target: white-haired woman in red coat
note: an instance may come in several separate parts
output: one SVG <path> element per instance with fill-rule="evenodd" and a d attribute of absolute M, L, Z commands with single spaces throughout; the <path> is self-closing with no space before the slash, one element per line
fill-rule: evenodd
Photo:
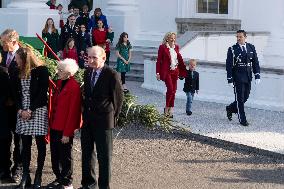
<path fill-rule="evenodd" d="M 50 127 L 50 143 L 51 155 L 52 169 L 56 177 L 55 181 L 54 181 L 47 186 L 47 188 L 54 188 L 61 187 L 70 189 L 73 188 L 72 184 L 73 162 L 72 155 L 72 151 L 74 132 L 76 129 L 80 128 L 81 118 L 81 94 L 80 87 L 79 83 L 75 80 L 73 76 L 78 70 L 78 66 L 75 60 L 71 59 L 66 59 L 59 62 L 58 67 L 58 76 L 59 80 L 57 82 L 56 88 L 53 99 L 52 115 Z"/>

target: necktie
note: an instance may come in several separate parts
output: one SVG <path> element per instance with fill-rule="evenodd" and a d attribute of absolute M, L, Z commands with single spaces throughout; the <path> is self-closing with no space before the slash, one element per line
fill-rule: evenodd
<path fill-rule="evenodd" d="M 91 90 L 93 91 L 96 81 L 96 77 L 97 73 L 96 71 L 93 71 L 91 79 Z"/>
<path fill-rule="evenodd" d="M 12 61 L 12 57 L 13 58 L 11 53 L 8 53 L 7 57 L 8 55 L 9 57 L 6 63 L 6 67 L 8 68 Z"/>
<path fill-rule="evenodd" d="M 245 46 L 242 46 L 242 51 L 246 53 L 246 51 Z"/>

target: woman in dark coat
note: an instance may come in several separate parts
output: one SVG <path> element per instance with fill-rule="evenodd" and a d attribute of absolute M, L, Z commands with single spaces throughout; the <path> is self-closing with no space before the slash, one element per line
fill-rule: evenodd
<path fill-rule="evenodd" d="M 48 18 L 45 25 L 44 29 L 42 31 L 42 38 L 45 38 L 47 43 L 55 53 L 58 53 L 59 49 L 59 36 L 58 31 L 55 27 L 54 22 L 52 18 Z M 46 56 L 52 59 L 56 59 L 55 58 L 52 53 L 48 51 Z"/>
<path fill-rule="evenodd" d="M 38 60 L 30 48 L 21 48 L 16 51 L 15 57 L 19 70 L 19 77 L 15 84 L 17 88 L 16 104 L 17 106 L 17 116 L 16 133 L 20 135 L 22 140 L 23 173 L 21 183 L 17 187 L 17 189 L 23 189 L 31 185 L 31 180 L 29 166 L 30 168 L 32 139 L 35 138 L 37 147 L 37 168 L 35 176 L 33 188 L 36 189 L 41 188 L 42 172 L 46 155 L 46 149 L 45 136 L 48 130 L 47 96 L 49 80 L 49 76 L 47 67 L 43 65 L 42 61 Z"/>

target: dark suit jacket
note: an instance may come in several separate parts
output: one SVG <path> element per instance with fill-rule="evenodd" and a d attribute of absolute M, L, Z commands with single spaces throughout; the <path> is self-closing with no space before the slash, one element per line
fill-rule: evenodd
<path fill-rule="evenodd" d="M 91 41 L 90 34 L 85 32 L 83 37 L 81 31 L 79 34 L 79 42 L 78 40 L 79 44 L 78 50 L 79 54 L 81 50 L 82 51 L 86 52 L 86 49 L 90 47 L 91 47 Z"/>
<path fill-rule="evenodd" d="M 11 93 L 10 92 L 10 96 L 9 96 L 12 101 L 15 101 L 16 96 L 16 92 L 17 90 L 15 86 L 16 80 L 18 79 L 19 71 L 17 64 L 14 57 L 10 64 L 8 68 L 9 81 Z M 3 58 L 1 63 L 0 66 L 6 67 L 7 56 L 8 52 L 3 52 L 2 54 Z"/>
<path fill-rule="evenodd" d="M 47 94 L 49 83 L 49 79 L 48 70 L 46 66 L 39 66 L 31 70 L 30 92 L 30 105 L 29 109 L 33 111 L 38 108 L 45 106 L 47 106 Z M 17 88 L 16 104 L 17 108 L 18 109 L 22 109 L 22 98 L 21 81 L 19 77 L 18 78 L 15 84 Z"/>
<path fill-rule="evenodd" d="M 59 35 L 57 29 L 56 32 L 51 33 L 51 35 L 48 31 L 47 33 L 42 32 L 42 38 L 46 38 L 46 41 L 47 43 L 56 55 L 59 50 L 59 46 L 60 44 L 59 39 Z M 47 55 L 48 57 L 54 59 L 55 59 L 55 58 L 51 52 L 49 51 L 48 50 Z"/>
<path fill-rule="evenodd" d="M 7 73 L 0 67 L 0 118 L 1 122 L 0 127 L 0 138 L 6 138 L 10 136 L 11 134 L 11 129 L 12 129 L 8 124 L 8 113 L 6 107 L 6 103 L 8 99 L 10 90 L 9 82 L 9 78 Z"/>
<path fill-rule="evenodd" d="M 115 127 L 116 121 L 118 117 L 122 107 L 123 99 L 123 92 L 121 82 L 119 77 L 116 71 L 105 65 L 102 70 L 94 88 L 92 92 L 90 83 L 91 79 L 93 70 L 89 68 L 85 71 L 84 78 L 84 96 L 83 107 L 84 105 L 83 118 L 84 126 L 89 125 L 100 128 L 109 129 Z"/>
<path fill-rule="evenodd" d="M 184 92 L 188 92 L 195 93 L 196 90 L 199 90 L 199 73 L 197 71 L 193 71 L 193 72 L 189 70 L 187 72 L 187 76 L 186 76 L 183 90 Z"/>
<path fill-rule="evenodd" d="M 256 51 L 254 45 L 250 44 L 251 43 L 246 43 L 246 52 L 243 52 L 239 44 L 237 42 L 236 44 L 229 48 L 227 54 L 226 65 L 227 75 L 227 79 L 229 83 L 234 82 L 240 82 L 247 83 L 251 82 L 252 78 L 252 71 L 255 75 L 255 79 L 260 79 L 260 68 L 258 59 Z"/>

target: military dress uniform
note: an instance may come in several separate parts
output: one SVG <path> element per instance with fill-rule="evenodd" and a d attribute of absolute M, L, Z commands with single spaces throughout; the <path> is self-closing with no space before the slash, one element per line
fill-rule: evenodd
<path fill-rule="evenodd" d="M 60 42 L 60 50 L 63 50 L 65 46 L 67 41 L 69 38 L 73 38 L 75 41 L 75 46 L 78 47 L 79 28 L 77 25 L 73 25 L 73 26 L 65 24 L 63 28 L 61 29 Z"/>
<path fill-rule="evenodd" d="M 254 73 L 256 79 L 260 79 L 260 70 L 259 63 L 256 51 L 254 45 L 246 42 L 243 46 L 237 43 L 229 48 L 227 54 L 226 65 L 227 77 L 228 83 L 233 83 L 234 85 L 235 101 L 228 106 L 226 108 L 228 119 L 231 120 L 232 118 L 232 113 L 237 113 L 239 121 L 243 126 L 248 126 L 248 123 L 246 119 L 244 108 L 244 104 L 247 100 L 249 96 L 251 88 L 252 72 Z"/>

